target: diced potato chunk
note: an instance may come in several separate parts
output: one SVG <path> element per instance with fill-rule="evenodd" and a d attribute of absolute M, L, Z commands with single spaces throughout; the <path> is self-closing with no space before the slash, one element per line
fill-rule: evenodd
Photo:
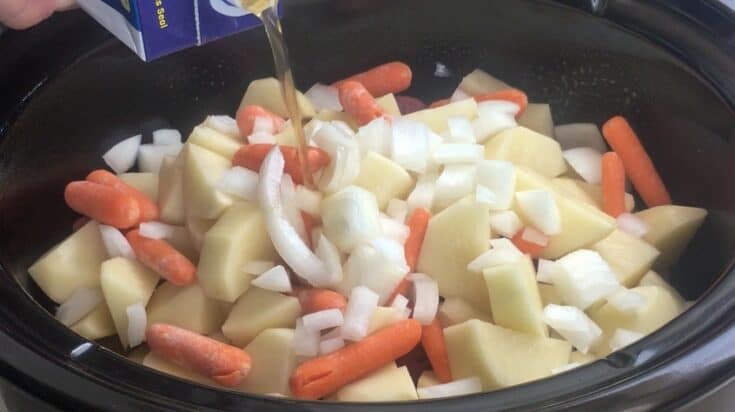
<path fill-rule="evenodd" d="M 604 332 L 602 342 L 593 350 L 598 356 L 605 356 L 611 352 L 609 341 L 616 329 L 624 329 L 644 334 L 650 334 L 661 327 L 680 314 L 684 308 L 684 303 L 664 288 L 656 286 L 643 286 L 630 289 L 646 298 L 645 306 L 631 312 L 621 312 L 612 305 L 608 303 L 589 315 Z"/>
<path fill-rule="evenodd" d="M 441 133 L 448 129 L 448 119 L 454 117 L 463 117 L 471 120 L 477 117 L 477 104 L 474 99 L 466 99 L 435 108 L 429 108 L 414 112 L 404 116 L 403 118 L 427 124 L 435 133 Z"/>
<path fill-rule="evenodd" d="M 521 126 L 505 130 L 492 137 L 485 145 L 485 158 L 490 159 L 506 160 L 517 166 L 523 166 L 549 178 L 555 177 L 565 172 L 567 168 L 560 146 L 555 140 Z"/>
<path fill-rule="evenodd" d="M 421 388 L 439 385 L 441 383 L 433 371 L 427 370 L 422 373 L 418 380 L 417 384 L 417 388 Z"/>
<path fill-rule="evenodd" d="M 442 326 L 442 327 L 446 327 L 464 322 L 471 319 L 478 319 L 487 322 L 492 322 L 492 318 L 489 313 L 485 313 L 478 310 L 462 299 L 450 297 L 445 299 L 444 302 L 440 305 L 439 310 L 437 315 Z"/>
<path fill-rule="evenodd" d="M 394 95 L 391 93 L 380 97 L 376 98 L 376 101 L 379 106 L 384 109 L 387 114 L 394 116 L 401 116 L 400 110 Z"/>
<path fill-rule="evenodd" d="M 486 204 L 476 202 L 469 197 L 459 201 L 435 215 L 430 219 L 417 265 L 418 271 L 427 274 L 438 282 L 440 296 L 462 298 L 479 310 L 489 313 L 490 307 L 485 284 L 482 274 L 469 271 L 466 266 L 478 256 L 488 250 L 490 237 L 489 208 Z"/>
<path fill-rule="evenodd" d="M 218 386 L 213 380 L 172 363 L 164 359 L 153 353 L 148 353 L 143 360 L 143 365 L 156 370 L 165 374 L 172 375 L 179 378 L 210 386 Z"/>
<path fill-rule="evenodd" d="M 248 376 L 238 388 L 244 392 L 261 394 L 278 393 L 286 395 L 290 395 L 289 380 L 297 364 L 297 360 L 292 350 L 292 344 L 294 337 L 294 329 L 273 328 L 267 329 L 260 333 L 245 347 L 245 351 L 250 355 L 253 361 L 252 368 Z"/>
<path fill-rule="evenodd" d="M 565 177 L 558 177 L 551 180 L 551 184 L 554 190 L 561 195 L 592 205 L 599 209 L 602 209 L 602 190 L 601 186 L 588 183 L 580 179 Z M 635 199 L 630 193 L 625 193 L 625 206 L 626 210 L 631 211 L 635 208 Z"/>
<path fill-rule="evenodd" d="M 216 187 L 223 174 L 231 168 L 231 161 L 213 152 L 196 145 L 186 143 L 185 148 L 185 164 L 183 177 L 184 199 L 187 216 L 203 219 L 214 219 L 221 215 L 233 202 L 232 197 L 219 191 Z"/>
<path fill-rule="evenodd" d="M 537 284 L 542 303 L 542 306 L 545 307 L 550 304 L 563 305 L 561 297 L 556 289 L 553 285 L 541 283 Z"/>
<path fill-rule="evenodd" d="M 511 87 L 506 83 L 492 76 L 480 69 L 476 69 L 464 77 L 459 86 L 459 89 L 471 96 L 475 96 L 487 93 L 510 89 Z"/>
<path fill-rule="evenodd" d="M 520 125 L 546 136 L 554 138 L 554 125 L 550 107 L 548 104 L 540 104 L 530 103 L 523 114 L 518 120 L 519 125 Z"/>
<path fill-rule="evenodd" d="M 234 155 L 243 145 L 243 141 L 234 138 L 203 125 L 199 125 L 194 128 L 187 141 L 190 144 L 194 144 L 204 148 L 220 155 L 227 159 L 232 159 Z"/>
<path fill-rule="evenodd" d="M 635 214 L 647 224 L 648 231 L 642 238 L 662 252 L 655 264 L 656 268 L 665 269 L 673 265 L 677 260 L 707 216 L 707 210 L 700 208 L 670 205 L 653 207 Z"/>
<path fill-rule="evenodd" d="M 678 298 L 679 300 L 684 301 L 679 292 L 656 272 L 652 270 L 650 270 L 643 276 L 639 282 L 638 286 L 657 286 L 662 288 L 668 291 Z"/>
<path fill-rule="evenodd" d="M 615 274 L 619 282 L 626 287 L 631 287 L 636 285 L 644 274 L 650 269 L 653 263 L 659 255 L 659 251 L 646 242 L 622 231 L 616 229 L 610 235 L 591 246 L 591 249 L 597 251 L 608 264 Z"/>
<path fill-rule="evenodd" d="M 405 169 L 391 160 L 375 152 L 371 151 L 365 156 L 360 164 L 360 173 L 353 184 L 363 188 L 371 192 L 375 195 L 380 210 L 384 210 L 390 200 L 395 198 L 404 199 L 412 188 L 414 183 L 413 179 Z"/>
<path fill-rule="evenodd" d="M 158 201 L 158 197 L 159 175 L 152 173 L 124 173 L 117 176 L 129 185 L 141 192 L 154 202 Z"/>
<path fill-rule="evenodd" d="M 40 257 L 28 270 L 32 278 L 48 297 L 57 303 L 62 303 L 79 287 L 98 287 L 100 283 L 100 264 L 107 259 L 108 255 L 101 237 L 98 224 L 91 220 L 78 230 Z"/>
<path fill-rule="evenodd" d="M 478 320 L 470 320 L 463 323 L 446 328 L 444 332 L 451 371 L 453 379 L 460 379 L 478 376 L 482 382 L 483 390 L 490 390 L 515 385 L 552 375 L 551 370 L 568 363 L 572 345 L 567 342 L 555 339 L 528 335 Z"/>
<path fill-rule="evenodd" d="M 159 277 L 156 273 L 136 261 L 120 257 L 106 260 L 101 265 L 101 287 L 116 329 L 123 347 L 128 347 L 128 319 L 126 310 L 128 306 L 138 303 L 146 305 L 157 284 Z"/>
<path fill-rule="evenodd" d="M 282 96 L 279 81 L 274 78 L 270 77 L 251 81 L 243 97 L 238 110 L 247 105 L 258 105 L 284 118 L 289 118 L 289 114 Z M 297 91 L 297 104 L 304 119 L 315 117 L 315 112 L 311 103 L 301 92 Z"/>
<path fill-rule="evenodd" d="M 535 277 L 535 271 L 531 259 L 526 255 L 515 263 L 503 264 L 486 269 L 483 274 L 487 286 L 494 322 L 500 326 L 535 336 L 548 337 L 548 330 L 542 318 L 543 308 Z"/>
<path fill-rule="evenodd" d="M 259 333 L 270 328 L 291 328 L 295 326 L 296 320 L 301 314 L 301 308 L 297 298 L 259 288 L 251 288 L 238 299 L 222 327 L 222 333 L 236 346 L 244 346 L 251 342 Z"/>
<path fill-rule="evenodd" d="M 186 221 L 186 228 L 193 246 L 199 252 L 201 252 L 206 232 L 217 222 L 217 219 L 203 219 L 187 216 Z"/>
<path fill-rule="evenodd" d="M 183 170 L 184 158 L 182 153 L 178 158 L 167 156 L 163 158 L 159 175 L 158 196 L 158 204 L 162 221 L 171 224 L 183 224 L 185 219 L 185 213 L 183 187 Z"/>
<path fill-rule="evenodd" d="M 187 228 L 180 226 L 174 226 L 173 228 L 172 235 L 165 240 L 178 251 L 195 263 L 198 261 L 199 253 L 191 239 L 191 236 Z"/>
<path fill-rule="evenodd" d="M 367 336 L 379 330 L 396 323 L 403 319 L 402 314 L 396 308 L 380 306 L 373 312 L 368 325 Z"/>
<path fill-rule="evenodd" d="M 549 242 L 540 256 L 547 259 L 556 259 L 568 253 L 592 244 L 602 239 L 611 233 L 616 227 L 615 220 L 601 211 L 585 203 L 555 194 L 555 200 L 561 216 L 562 233 L 550 237 Z M 516 191 L 543 189 L 550 189 L 549 180 L 524 168 L 516 168 Z M 518 209 L 516 204 L 513 209 Z"/>
<path fill-rule="evenodd" d="M 225 317 L 220 308 L 219 302 L 205 296 L 204 292 L 197 283 L 186 287 L 178 287 L 166 281 L 154 292 L 146 309 L 149 324 L 160 323 L 166 323 L 202 334 L 207 335 L 220 329 Z"/>
<path fill-rule="evenodd" d="M 205 235 L 197 271 L 199 281 L 206 295 L 212 298 L 229 302 L 233 302 L 249 287 L 251 276 L 243 271 L 244 265 L 250 261 L 255 260 L 276 261 L 277 254 L 268 235 L 263 214 L 257 205 L 249 202 L 238 202 L 229 209 Z"/>
<path fill-rule="evenodd" d="M 344 386 L 336 393 L 336 400 L 345 402 L 376 402 L 399 401 L 417 400 L 418 398 L 416 391 L 406 366 L 398 368 L 393 361 L 382 368 L 359 380 Z"/>
<path fill-rule="evenodd" d="M 97 307 L 80 320 L 70 327 L 74 332 L 87 339 L 91 340 L 95 340 L 114 335 L 116 331 L 110 312 L 107 306 L 106 302 L 101 302 Z"/>
<path fill-rule="evenodd" d="M 591 353 L 586 354 L 578 351 L 573 351 L 570 356 L 570 363 L 578 363 L 583 364 L 590 363 L 600 358 Z"/>

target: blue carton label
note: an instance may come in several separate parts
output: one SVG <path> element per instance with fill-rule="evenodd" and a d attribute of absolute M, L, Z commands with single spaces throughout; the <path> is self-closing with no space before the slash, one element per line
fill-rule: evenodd
<path fill-rule="evenodd" d="M 102 25 L 145 60 L 152 60 L 185 48 L 196 46 L 261 25 L 259 18 L 237 6 L 236 0 L 78 0 L 79 5 Z"/>

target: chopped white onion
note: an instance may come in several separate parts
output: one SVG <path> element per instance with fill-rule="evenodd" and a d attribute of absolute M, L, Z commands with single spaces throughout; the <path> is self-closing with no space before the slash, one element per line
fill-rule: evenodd
<path fill-rule="evenodd" d="M 352 289 L 344 315 L 344 323 L 341 327 L 341 337 L 346 340 L 359 341 L 367 336 L 368 326 L 371 317 L 378 305 L 379 295 L 368 288 L 364 286 L 359 286 Z"/>
<path fill-rule="evenodd" d="M 139 232 L 140 236 L 151 239 L 162 239 L 171 238 L 175 231 L 177 227 L 171 225 L 160 222 L 152 221 L 144 222 L 139 225 Z"/>
<path fill-rule="evenodd" d="M 392 133 L 391 126 L 385 118 L 380 117 L 359 128 L 356 137 L 362 158 L 369 152 L 372 151 L 388 157 L 390 156 L 390 142 L 392 138 Z"/>
<path fill-rule="evenodd" d="M 221 191 L 253 202 L 257 196 L 258 174 L 255 172 L 240 166 L 236 166 L 224 172 L 217 184 L 217 188 Z"/>
<path fill-rule="evenodd" d="M 552 272 L 553 283 L 563 301 L 584 310 L 594 303 L 618 291 L 620 285 L 613 271 L 597 252 L 585 249 L 581 249 L 570 253 L 556 261 L 558 268 Z"/>
<path fill-rule="evenodd" d="M 393 239 L 385 237 L 372 238 L 369 244 L 371 246 L 386 259 L 408 273 L 409 268 L 406 262 L 404 248 L 403 244 Z"/>
<path fill-rule="evenodd" d="M 477 184 L 475 192 L 475 202 L 482 203 L 490 205 L 495 203 L 497 201 L 497 197 L 495 195 L 491 190 L 481 184 Z"/>
<path fill-rule="evenodd" d="M 255 261 L 250 261 L 245 264 L 242 270 L 244 272 L 253 275 L 261 275 L 275 266 L 274 262 L 270 261 L 265 261 L 253 260 Z"/>
<path fill-rule="evenodd" d="M 509 238 L 511 238 L 519 231 L 523 228 L 523 223 L 515 212 L 511 210 L 504 210 L 506 211 L 490 212 L 490 225 L 493 232 Z"/>
<path fill-rule="evenodd" d="M 110 226 L 100 224 L 99 227 L 101 236 L 106 250 L 110 258 L 119 257 L 124 257 L 130 259 L 135 259 L 134 251 L 125 237 L 118 229 Z"/>
<path fill-rule="evenodd" d="M 390 218 L 381 215 L 381 224 L 384 236 L 397 242 L 401 245 L 405 245 L 405 242 L 410 234 L 410 229 L 405 224 Z"/>
<path fill-rule="evenodd" d="M 285 217 L 281 201 L 280 188 L 280 183 L 283 177 L 284 159 L 279 149 L 275 146 L 265 158 L 260 170 L 260 178 L 258 186 L 258 197 L 261 209 L 265 213 L 267 231 L 276 250 L 287 265 L 293 269 L 295 273 L 314 286 L 322 284 L 329 280 L 326 268 L 323 262 L 310 250 L 308 246 Z"/>
<path fill-rule="evenodd" d="M 648 226 L 643 220 L 636 216 L 630 213 L 621 213 L 617 218 L 617 225 L 619 229 L 631 235 L 639 238 L 645 235 L 648 231 Z"/>
<path fill-rule="evenodd" d="M 291 292 L 292 288 L 289 276 L 286 270 L 281 264 L 267 270 L 251 281 L 252 285 L 260 288 L 277 292 L 286 293 Z"/>
<path fill-rule="evenodd" d="M 344 266 L 344 279 L 336 288 L 345 296 L 349 295 L 355 286 L 363 286 L 367 287 L 379 296 L 379 304 L 385 304 L 395 288 L 405 276 L 407 269 L 405 265 L 400 265 L 395 263 L 396 258 L 390 258 L 385 251 L 379 251 L 368 244 L 362 244 L 353 250 Z"/>
<path fill-rule="evenodd" d="M 66 326 L 71 326 L 83 318 L 93 310 L 103 301 L 104 296 L 99 288 L 90 288 L 82 287 L 77 289 L 56 309 L 56 319 Z"/>
<path fill-rule="evenodd" d="M 136 347 L 145 341 L 145 333 L 147 325 L 147 315 L 143 303 L 139 302 L 126 307 L 126 313 L 128 321 L 127 332 L 128 347 Z"/>
<path fill-rule="evenodd" d="M 553 304 L 549 304 L 544 308 L 542 317 L 544 322 L 558 333 L 579 351 L 586 354 L 595 343 L 599 340 L 602 335 L 602 331 L 581 309 L 571 306 L 562 306 Z"/>
<path fill-rule="evenodd" d="M 315 83 L 304 95 L 311 102 L 317 112 L 318 111 L 325 110 L 342 111 L 343 109 L 339 99 L 338 90 L 334 87 L 318 83 Z"/>
<path fill-rule="evenodd" d="M 444 64 L 440 62 L 436 62 L 435 64 L 435 68 L 434 75 L 436 77 L 442 78 L 446 78 L 451 76 L 451 71 Z"/>
<path fill-rule="evenodd" d="M 160 129 L 152 132 L 153 138 L 153 145 L 174 145 L 182 143 L 182 136 L 179 130 L 173 129 Z"/>
<path fill-rule="evenodd" d="M 321 336 L 322 340 L 337 338 L 341 338 L 341 329 L 340 327 L 336 327 L 327 332 L 322 335 Z"/>
<path fill-rule="evenodd" d="M 430 130 L 426 124 L 399 118 L 394 121 L 392 127 L 392 138 L 390 141 L 390 152 L 392 160 L 408 170 L 420 173 L 425 173 L 429 158 L 430 150 Z"/>
<path fill-rule="evenodd" d="M 616 351 L 628 346 L 645 337 L 645 335 L 641 333 L 620 328 L 615 330 L 615 331 L 609 342 L 609 345 L 612 351 Z"/>
<path fill-rule="evenodd" d="M 302 185 L 297 185 L 295 192 L 295 201 L 298 208 L 307 213 L 313 215 L 319 215 L 322 197 L 321 192 L 310 190 Z"/>
<path fill-rule="evenodd" d="M 478 162 L 484 158 L 484 146 L 476 144 L 462 143 L 442 143 L 433 151 L 432 155 L 435 162 L 439 164 L 473 163 Z"/>
<path fill-rule="evenodd" d="M 292 349 L 294 354 L 298 356 L 313 357 L 319 355 L 319 347 L 321 338 L 319 331 L 313 331 L 306 328 L 302 318 L 298 318 L 296 323 L 296 327 L 294 332 L 294 336 L 292 342 Z"/>
<path fill-rule="evenodd" d="M 236 139 L 243 140 L 241 135 L 235 119 L 227 115 L 209 115 L 205 120 L 204 125 L 221 133 Z"/>
<path fill-rule="evenodd" d="M 180 142 L 179 144 L 162 145 L 144 144 L 139 147 L 137 160 L 140 172 L 158 174 L 160 169 L 161 164 L 165 156 L 177 156 L 183 146 Z"/>
<path fill-rule="evenodd" d="M 482 392 L 482 383 L 478 377 L 471 377 L 469 378 L 455 380 L 449 383 L 419 388 L 417 388 L 417 392 L 419 399 L 432 399 L 458 396 Z"/>
<path fill-rule="evenodd" d="M 501 113 L 515 117 L 520 110 L 520 106 L 517 104 L 507 100 L 486 100 L 478 103 L 478 111 L 485 115 L 490 112 L 496 112 Z"/>
<path fill-rule="evenodd" d="M 252 133 L 261 133 L 272 134 L 276 132 L 275 127 L 274 121 L 270 117 L 264 116 L 256 116 L 253 122 L 253 126 Z M 251 137 L 248 137 L 249 142 Z"/>
<path fill-rule="evenodd" d="M 316 238 L 318 240 L 312 243 L 317 245 L 314 253 L 324 262 L 328 274 L 327 279 L 322 286 L 329 287 L 335 286 L 343 280 L 343 271 L 340 252 L 332 242 L 331 242 L 320 232 Z"/>
<path fill-rule="evenodd" d="M 327 167 L 323 170 L 319 179 L 319 188 L 328 193 L 333 193 L 351 184 L 359 175 L 361 154 L 355 138 L 346 134 L 344 131 L 330 123 L 324 123 L 313 135 L 312 139 L 319 147 L 327 152 L 330 156 L 331 161 Z"/>
<path fill-rule="evenodd" d="M 277 142 L 276 138 L 272 133 L 265 131 L 254 131 L 251 135 L 247 137 L 247 142 L 250 144 L 276 144 Z"/>
<path fill-rule="evenodd" d="M 349 253 L 357 246 L 368 241 L 373 238 L 382 235 L 382 228 L 380 220 L 380 211 L 374 194 L 360 187 L 354 186 L 349 186 L 327 197 L 322 201 L 321 214 L 323 232 L 337 247 L 342 252 Z"/>
<path fill-rule="evenodd" d="M 546 190 L 532 190 L 528 191 L 521 191 L 515 193 L 516 201 L 521 213 L 532 225 L 539 229 L 545 234 L 551 236 L 561 233 L 561 216 L 557 205 L 552 193 Z"/>
<path fill-rule="evenodd" d="M 304 221 L 300 211 L 296 202 L 296 197 L 295 186 L 290 175 L 283 175 L 281 182 L 281 199 L 284 214 L 286 218 L 293 227 L 304 242 L 308 240 Z"/>
<path fill-rule="evenodd" d="M 593 184 L 601 184 L 601 162 L 602 154 L 594 149 L 587 147 L 580 147 L 578 148 L 570 149 L 563 151 L 563 157 L 576 172 L 587 182 Z"/>
<path fill-rule="evenodd" d="M 307 330 L 320 332 L 323 330 L 343 326 L 344 320 L 341 310 L 335 308 L 315 312 L 305 315 L 302 318 L 304 326 Z"/>
<path fill-rule="evenodd" d="M 432 209 L 434 201 L 437 176 L 431 172 L 423 175 L 420 175 L 413 190 L 409 195 L 406 201 L 409 211 L 412 211 L 417 208 L 424 208 L 428 210 Z"/>
<path fill-rule="evenodd" d="M 554 368 L 551 369 L 552 374 L 558 374 L 572 370 L 580 366 L 582 366 L 582 363 L 578 362 L 573 362 Z"/>
<path fill-rule="evenodd" d="M 607 297 L 607 302 L 618 311 L 622 313 L 633 313 L 640 309 L 644 308 L 647 304 L 647 300 L 645 296 L 636 292 L 635 290 L 626 289 L 621 287 L 618 291 Z"/>
<path fill-rule="evenodd" d="M 400 223 L 404 223 L 408 214 L 408 206 L 407 202 L 400 199 L 394 199 L 389 200 L 386 210 L 386 214 L 392 219 Z"/>
<path fill-rule="evenodd" d="M 554 137 L 559 143 L 563 150 L 571 149 L 581 147 L 589 147 L 601 153 L 608 151 L 607 145 L 604 140 L 597 125 L 590 123 L 574 123 L 572 124 L 559 125 L 554 128 Z"/>
<path fill-rule="evenodd" d="M 466 117 L 451 117 L 447 120 L 448 124 L 448 131 L 451 142 L 474 144 L 476 141 L 473 128 L 471 123 Z"/>
<path fill-rule="evenodd" d="M 116 144 L 105 153 L 102 157 L 105 162 L 114 172 L 118 174 L 126 172 L 134 166 L 141 142 L 142 137 L 140 134 L 120 141 Z"/>
<path fill-rule="evenodd" d="M 402 313 L 408 308 L 408 305 L 409 301 L 406 297 L 401 294 L 397 294 L 394 298 L 392 303 L 390 307 L 391 307 L 397 310 Z"/>
<path fill-rule="evenodd" d="M 425 325 L 429 325 L 435 318 L 438 310 L 439 300 L 438 284 L 435 280 L 424 274 L 420 273 L 414 273 L 409 275 L 409 280 L 413 283 L 414 299 L 413 318 Z"/>
<path fill-rule="evenodd" d="M 625 193 L 624 197 L 625 199 L 625 206 L 626 212 L 631 213 L 635 208 L 635 200 L 634 196 L 629 193 Z"/>
<path fill-rule="evenodd" d="M 472 123 L 477 143 L 483 143 L 501 131 L 511 128 L 516 127 L 517 123 L 514 116 L 505 112 L 493 108 L 492 110 L 484 108 L 482 103 L 478 107 L 478 117 Z"/>
<path fill-rule="evenodd" d="M 337 351 L 345 346 L 345 341 L 340 337 L 333 337 L 335 338 L 324 339 L 320 342 L 319 351 L 321 355 L 326 355 L 333 352 Z"/>
<path fill-rule="evenodd" d="M 516 184 L 516 175 L 515 168 L 512 163 L 500 160 L 482 160 L 477 165 L 477 172 L 476 177 L 478 185 L 482 185 L 491 191 L 495 196 L 495 200 L 490 205 L 490 210 L 505 210 L 511 207 Z"/>
<path fill-rule="evenodd" d="M 446 207 L 465 196 L 474 193 L 476 186 L 476 165 L 454 164 L 446 165 L 436 181 L 434 197 L 434 204 L 439 207 Z"/>
<path fill-rule="evenodd" d="M 545 247 L 548 245 L 549 238 L 545 234 L 538 230 L 532 227 L 528 226 L 522 231 L 521 238 L 526 241 L 540 246 Z"/>
<path fill-rule="evenodd" d="M 473 97 L 459 88 L 455 89 L 455 90 L 450 98 L 450 102 L 454 102 L 464 100 L 471 98 Z"/>
<path fill-rule="evenodd" d="M 543 259 L 539 259 L 538 262 L 537 276 L 536 278 L 538 282 L 549 284 L 553 284 L 553 277 L 552 275 L 555 270 L 557 270 L 557 265 L 554 261 Z"/>

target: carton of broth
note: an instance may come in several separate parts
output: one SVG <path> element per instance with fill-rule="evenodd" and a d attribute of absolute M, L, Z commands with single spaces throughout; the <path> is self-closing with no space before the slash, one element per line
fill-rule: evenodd
<path fill-rule="evenodd" d="M 261 25 L 260 20 L 253 14 L 239 7 L 237 0 L 77 0 L 78 4 L 99 23 L 135 52 L 142 60 L 149 61 L 183 49 L 204 44 L 217 39 Z"/>

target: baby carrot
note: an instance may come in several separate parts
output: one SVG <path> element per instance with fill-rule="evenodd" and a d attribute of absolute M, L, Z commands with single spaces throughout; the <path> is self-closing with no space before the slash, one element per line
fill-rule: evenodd
<path fill-rule="evenodd" d="M 444 99 L 441 99 L 434 102 L 429 105 L 429 108 L 435 108 L 439 107 L 444 106 L 450 103 L 452 101 L 448 98 Z"/>
<path fill-rule="evenodd" d="M 272 148 L 273 144 L 254 144 L 252 145 L 245 145 L 238 150 L 233 157 L 233 165 L 247 168 L 254 171 L 259 171 L 263 161 Z M 290 175 L 295 184 L 303 184 L 303 178 L 301 164 L 299 158 L 297 148 L 290 146 L 278 146 L 283 155 L 285 163 L 284 168 L 285 173 Z M 329 154 L 320 148 L 314 147 L 307 147 L 307 156 L 309 164 L 309 170 L 314 173 L 328 165 L 331 160 Z"/>
<path fill-rule="evenodd" d="M 602 190 L 603 210 L 608 214 L 614 217 L 618 217 L 621 214 L 626 212 L 625 203 L 625 171 L 624 166 L 619 156 L 614 152 L 608 152 L 603 155 L 601 164 L 602 172 Z"/>
<path fill-rule="evenodd" d="M 237 387 L 249 373 L 252 365 L 250 355 L 242 349 L 226 344 L 191 331 L 167 324 L 158 323 L 150 326 L 146 332 L 146 341 L 151 351 L 162 358 L 213 380 L 221 385 L 229 387 Z"/>
<path fill-rule="evenodd" d="M 514 103 L 519 106 L 519 110 L 515 117 L 519 118 L 524 112 L 528 105 L 528 98 L 525 93 L 517 89 L 508 89 L 475 96 L 474 99 L 478 102 L 497 100 L 502 100 Z"/>
<path fill-rule="evenodd" d="M 359 125 L 364 125 L 377 118 L 386 116 L 384 109 L 379 105 L 375 99 L 365 87 L 360 83 L 353 81 L 346 81 L 339 84 L 339 99 L 344 109 L 344 111 L 354 117 Z"/>
<path fill-rule="evenodd" d="M 441 383 L 447 383 L 452 380 L 451 375 L 446 345 L 442 328 L 437 318 L 435 318 L 430 325 L 423 326 L 422 331 L 421 342 L 424 349 L 431 364 L 433 371 Z"/>
<path fill-rule="evenodd" d="M 87 181 L 74 181 L 67 185 L 64 193 L 65 201 L 70 208 L 77 212 L 101 223 L 121 229 L 129 228 L 138 224 L 141 216 L 139 204 L 132 196 L 116 188 Z"/>
<path fill-rule="evenodd" d="M 137 258 L 142 263 L 150 268 L 161 276 L 175 285 L 180 286 L 186 286 L 196 282 L 196 269 L 190 260 L 180 253 L 164 240 L 147 238 L 140 235 L 138 229 L 127 232 L 126 237 L 132 248 Z"/>
<path fill-rule="evenodd" d="M 626 174 L 648 207 L 671 204 L 671 198 L 654 165 L 637 136 L 627 121 L 622 116 L 615 116 L 607 121 L 602 128 L 603 136 L 622 161 Z"/>
<path fill-rule="evenodd" d="M 307 314 L 330 309 L 338 309 L 343 310 L 347 304 L 345 297 L 337 292 L 327 289 L 310 288 L 301 290 L 297 294 L 303 314 Z"/>
<path fill-rule="evenodd" d="M 420 323 L 414 319 L 406 319 L 378 331 L 360 341 L 353 343 L 327 355 L 307 360 L 296 368 L 290 380 L 290 386 L 293 396 L 300 399 L 318 399 L 326 396 L 334 392 L 343 386 L 367 375 L 410 351 L 420 342 L 422 329 Z"/>
<path fill-rule="evenodd" d="M 269 111 L 261 106 L 255 105 L 247 105 L 236 113 L 236 121 L 240 132 L 243 137 L 249 137 L 253 132 L 255 124 L 257 118 L 262 118 L 269 121 L 270 133 L 275 134 L 283 127 L 285 120 L 278 115 Z"/>
<path fill-rule="evenodd" d="M 390 93 L 398 93 L 404 91 L 411 85 L 412 77 L 412 72 L 409 66 L 401 62 L 395 61 L 378 66 L 361 73 L 352 76 L 333 84 L 333 86 L 338 87 L 345 82 L 350 81 L 355 81 L 361 83 L 370 94 L 376 97 L 380 97 Z"/>
<path fill-rule="evenodd" d="M 388 303 L 392 303 L 396 296 L 400 295 L 407 296 L 412 282 L 408 278 L 408 276 L 405 276 L 392 292 L 387 301 Z"/>
<path fill-rule="evenodd" d="M 424 208 L 416 208 L 408 219 L 407 224 L 410 231 L 404 246 L 404 253 L 410 272 L 413 272 L 416 266 L 420 251 L 431 215 L 429 211 Z"/>
<path fill-rule="evenodd" d="M 515 234 L 511 239 L 511 241 L 522 253 L 527 254 L 534 258 L 539 257 L 543 250 L 544 250 L 544 246 L 523 239 L 523 229 Z"/>
<path fill-rule="evenodd" d="M 113 187 L 135 198 L 139 204 L 141 215 L 141 221 L 146 221 L 157 220 L 159 216 L 159 209 L 156 203 L 150 199 L 144 194 L 131 186 L 115 175 L 103 169 L 99 169 L 90 173 L 86 178 L 87 181 L 98 183 L 104 185 Z"/>

